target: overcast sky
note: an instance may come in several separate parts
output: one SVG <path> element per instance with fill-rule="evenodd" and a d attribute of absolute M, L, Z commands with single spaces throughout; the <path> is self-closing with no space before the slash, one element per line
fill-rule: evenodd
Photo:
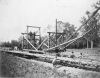
<path fill-rule="evenodd" d="M 81 25 L 79 21 L 80 20 L 82 16 L 84 16 L 86 11 L 89 10 L 91 11 L 92 9 L 91 5 L 94 3 L 95 3 L 99 0 L 0 0 L 0 41 L 9 41 L 13 39 L 17 39 L 21 36 L 21 32 L 25 32 L 26 31 L 26 27 L 27 25 L 36 26 L 42 27 L 42 34 L 41 32 L 42 35 L 47 32 L 45 31 L 43 31 L 48 25 L 55 26 L 55 19 L 57 18 L 58 21 L 69 22 L 72 24 L 73 24 L 78 27 Z"/>

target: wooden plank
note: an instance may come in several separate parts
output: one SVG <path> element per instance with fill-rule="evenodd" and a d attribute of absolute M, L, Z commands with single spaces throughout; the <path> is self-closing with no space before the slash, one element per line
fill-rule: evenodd
<path fill-rule="evenodd" d="M 38 28 L 42 28 L 41 27 L 33 26 L 26 26 L 29 27 Z"/>
<path fill-rule="evenodd" d="M 47 35 L 43 42 L 39 45 L 37 49 L 39 49 L 42 45 L 48 38 Z"/>
<path fill-rule="evenodd" d="M 38 51 L 32 44 L 25 36 L 24 37 L 31 46 L 37 51 Z"/>

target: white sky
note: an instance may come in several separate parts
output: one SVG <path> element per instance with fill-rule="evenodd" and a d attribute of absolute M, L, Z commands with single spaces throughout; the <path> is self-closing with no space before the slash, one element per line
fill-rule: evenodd
<path fill-rule="evenodd" d="M 91 5 L 94 3 L 95 3 L 99 0 L 0 0 L 0 42 L 3 41 L 9 41 L 13 39 L 17 39 L 21 36 L 21 32 L 25 32 L 27 24 L 28 25 L 34 26 L 38 26 L 42 27 L 42 35 L 47 32 L 43 31 L 46 26 L 50 25 L 54 26 L 55 24 L 55 19 L 57 18 L 58 21 L 69 22 L 72 24 L 73 24 L 78 27 L 81 25 L 79 21 L 80 20 L 82 16 L 84 16 L 86 11 L 92 9 Z"/>

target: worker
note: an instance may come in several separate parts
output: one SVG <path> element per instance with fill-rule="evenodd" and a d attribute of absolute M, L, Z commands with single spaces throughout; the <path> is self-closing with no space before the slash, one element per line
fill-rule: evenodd
<path fill-rule="evenodd" d="M 83 53 L 80 53 L 80 54 L 79 58 L 82 59 L 84 57 Z"/>
<path fill-rule="evenodd" d="M 82 54 L 82 53 L 79 54 L 81 55 L 80 57 L 81 59 L 83 55 Z"/>
<path fill-rule="evenodd" d="M 56 54 L 56 56 L 60 56 L 60 51 L 57 47 L 55 50 Z"/>
<path fill-rule="evenodd" d="M 56 55 L 53 60 L 52 63 L 54 68 L 55 66 L 56 68 L 57 62 L 56 63 L 57 58 L 57 55 Z"/>
<path fill-rule="evenodd" d="M 58 53 L 59 51 L 58 47 L 57 49 L 56 47 L 55 52 Z"/>
<path fill-rule="evenodd" d="M 57 62 L 56 59 L 57 61 L 57 56 L 59 56 L 59 49 L 57 48 L 56 47 L 55 52 L 56 54 L 52 62 L 54 68 L 55 67 L 56 67 Z"/>
<path fill-rule="evenodd" d="M 69 57 L 74 58 L 75 58 L 74 52 L 72 50 L 72 55 Z"/>

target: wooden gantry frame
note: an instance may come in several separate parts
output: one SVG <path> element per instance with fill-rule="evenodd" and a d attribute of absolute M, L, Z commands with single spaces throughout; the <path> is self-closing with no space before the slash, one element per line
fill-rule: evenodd
<path fill-rule="evenodd" d="M 30 32 L 29 33 L 29 28 L 33 28 L 38 29 L 39 33 L 38 35 L 34 32 L 35 34 L 34 33 L 35 38 L 37 35 L 38 37 L 38 39 L 34 39 L 34 43 L 36 40 L 40 41 L 40 45 L 41 43 L 41 27 L 33 26 L 27 26 L 27 32 L 25 33 L 20 33 L 23 35 L 22 44 L 22 49 L 24 49 L 23 45 L 24 47 L 24 38 L 27 42 L 27 50 L 28 48 L 28 44 L 29 44 L 37 51 L 36 47 L 29 41 L 31 40 L 24 36 L 27 35 L 28 36 Z M 32 35 L 33 35 L 33 34 L 32 33 Z"/>

